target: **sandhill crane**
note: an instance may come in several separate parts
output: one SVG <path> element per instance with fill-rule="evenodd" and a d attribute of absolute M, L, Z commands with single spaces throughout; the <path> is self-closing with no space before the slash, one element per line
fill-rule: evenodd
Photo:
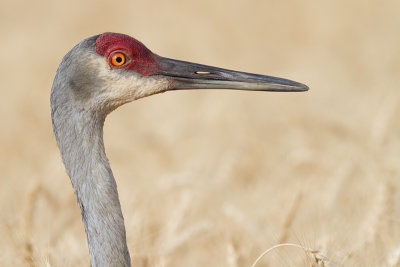
<path fill-rule="evenodd" d="M 83 40 L 64 56 L 57 71 L 51 91 L 51 111 L 53 128 L 61 155 L 81 209 L 81 213 L 87 237 L 91 266 L 130 266 L 131 262 L 126 240 L 126 233 L 115 180 L 105 153 L 103 141 L 103 126 L 106 115 L 119 106 L 140 98 L 171 90 L 213 88 L 265 91 L 308 91 L 308 86 L 293 81 L 269 76 L 240 72 L 182 61 L 162 57 L 153 53 L 140 42 L 129 36 L 116 33 L 104 33 Z"/>

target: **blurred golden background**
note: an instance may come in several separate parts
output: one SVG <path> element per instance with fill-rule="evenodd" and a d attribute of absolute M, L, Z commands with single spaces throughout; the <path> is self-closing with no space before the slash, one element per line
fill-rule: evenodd
<path fill-rule="evenodd" d="M 213 1 L 73 1 L 0 1 L 1 96 L 0 101 L 1 129 L 0 133 L 1 205 L 0 236 L 0 266 L 89 266 L 87 243 L 78 206 L 59 154 L 51 127 L 49 96 L 54 75 L 63 55 L 84 38 L 107 31 L 119 32 L 134 36 L 158 55 L 221 67 L 288 78 L 307 84 L 311 91 L 304 93 L 266 93 L 219 90 L 169 92 L 143 99 L 119 108 L 107 118 L 105 126 L 106 149 L 118 184 L 133 266 L 250 266 L 263 252 L 277 244 L 294 243 L 320 252 L 311 253 L 295 247 L 277 247 L 262 258 L 257 266 L 317 266 L 368 266 L 400 266 L 400 1 L 316 1 Z"/>

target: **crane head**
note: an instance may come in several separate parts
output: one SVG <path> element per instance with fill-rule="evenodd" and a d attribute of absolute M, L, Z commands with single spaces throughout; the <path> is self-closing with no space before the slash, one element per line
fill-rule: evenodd
<path fill-rule="evenodd" d="M 127 35 L 115 33 L 104 33 L 86 39 L 73 48 L 63 59 L 57 72 L 53 87 L 53 95 L 56 88 L 64 88 L 68 86 L 74 99 L 78 102 L 94 108 L 102 108 L 108 112 L 125 103 L 147 96 L 171 90 L 190 89 L 231 89 L 261 91 L 280 91 L 291 92 L 309 90 L 306 85 L 286 79 L 263 75 L 241 72 L 166 58 L 156 55 L 140 42 Z"/>

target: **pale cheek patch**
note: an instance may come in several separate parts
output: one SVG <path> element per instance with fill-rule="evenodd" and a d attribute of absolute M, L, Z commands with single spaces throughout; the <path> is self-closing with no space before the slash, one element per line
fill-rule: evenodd
<path fill-rule="evenodd" d="M 119 70 L 111 68 L 106 60 L 101 61 L 97 60 L 96 61 L 98 72 L 98 76 L 102 84 L 101 88 L 92 88 L 95 90 L 99 90 L 97 101 L 101 101 L 105 105 L 114 108 L 126 103 L 148 96 L 166 91 L 170 85 L 168 79 L 158 76 L 157 78 L 149 76 L 145 77 L 130 70 L 119 69 Z"/>
<path fill-rule="evenodd" d="M 155 94 L 164 92 L 168 89 L 170 85 L 170 81 L 166 78 L 160 76 L 156 78 L 154 77 L 144 77 L 141 79 L 141 83 L 139 87 L 135 89 L 135 99 L 141 98 Z"/>

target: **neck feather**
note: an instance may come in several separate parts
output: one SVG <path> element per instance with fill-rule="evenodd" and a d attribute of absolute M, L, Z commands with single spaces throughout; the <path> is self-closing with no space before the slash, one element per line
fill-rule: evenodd
<path fill-rule="evenodd" d="M 103 127 L 105 116 L 101 113 L 86 110 L 65 102 L 59 103 L 55 99 L 52 103 L 52 115 L 53 127 L 62 157 L 80 206 L 88 242 L 91 266 L 130 266 L 130 259 L 126 241 L 126 233 L 115 180 L 105 153 L 103 139 Z"/>

